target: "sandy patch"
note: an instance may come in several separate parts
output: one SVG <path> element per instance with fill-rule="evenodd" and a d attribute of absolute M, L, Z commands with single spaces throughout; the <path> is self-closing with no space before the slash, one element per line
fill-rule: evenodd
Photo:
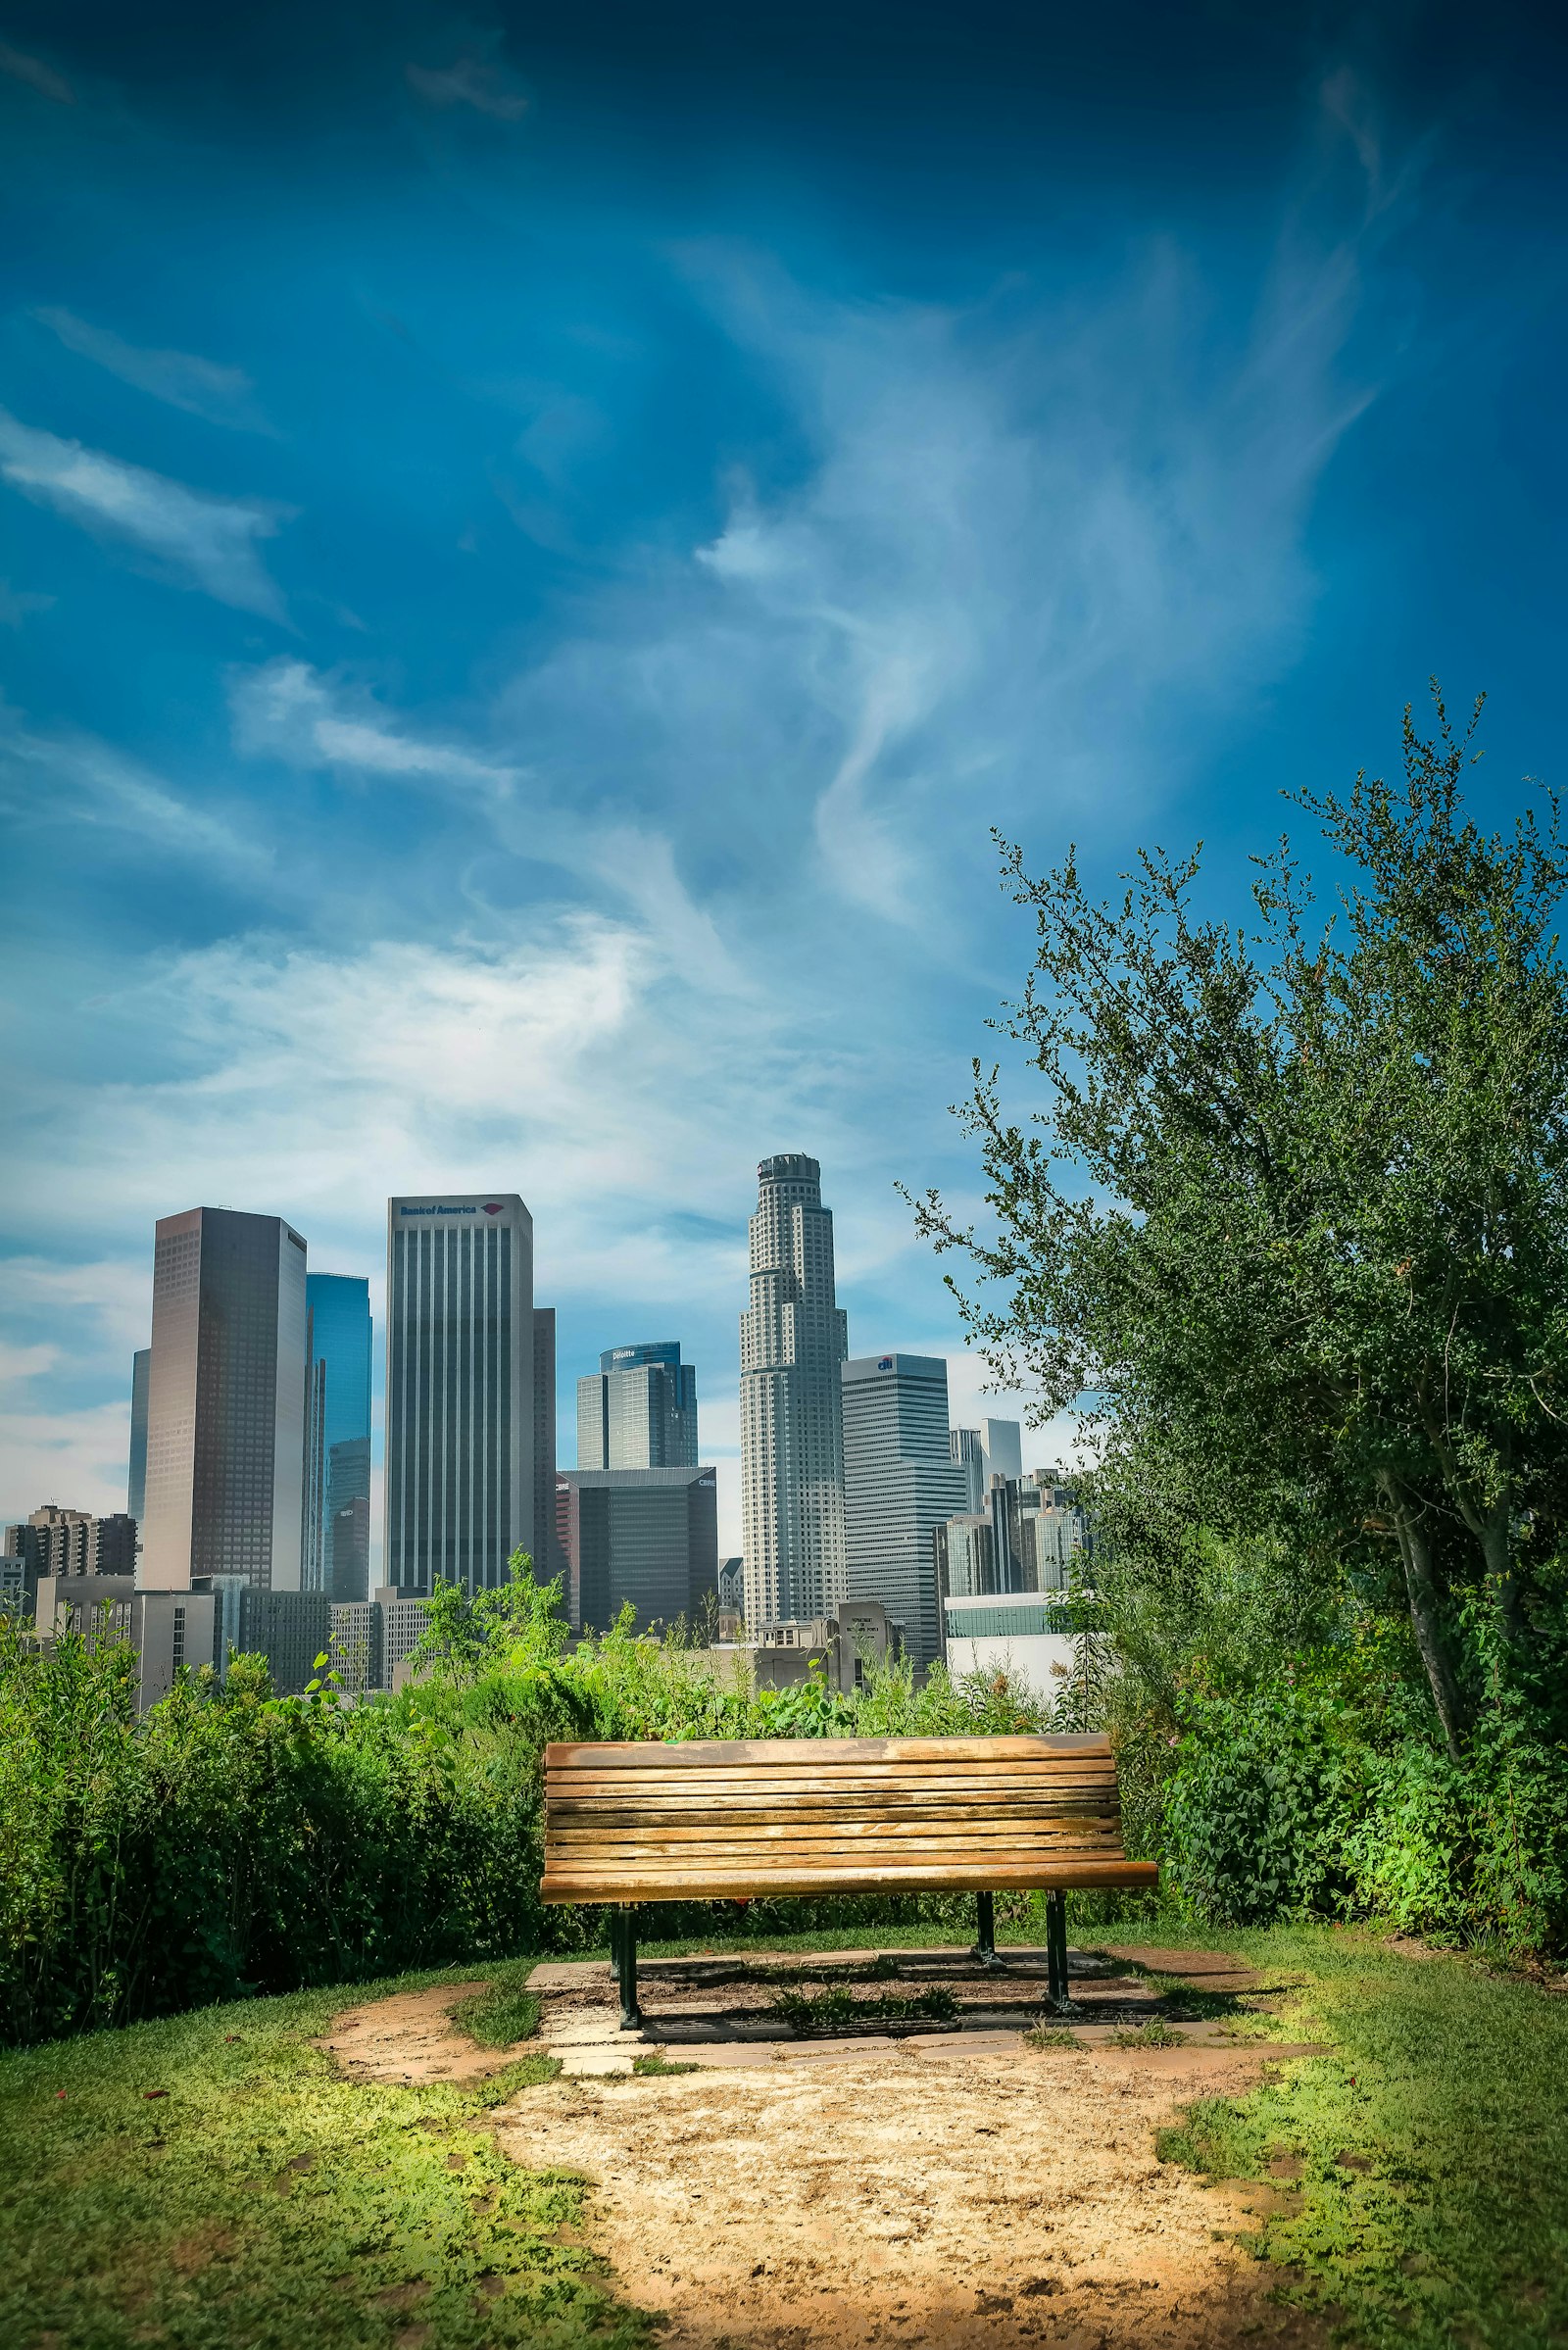
<path fill-rule="evenodd" d="M 441 1985 L 422 1991 L 396 1995 L 342 2014 L 318 2045 L 335 2056 L 346 2075 L 365 2081 L 409 2083 L 438 2080 L 460 2081 L 486 2078 L 522 2055 L 538 2051 L 539 2042 L 532 2041 L 508 2049 L 482 2048 L 455 2028 L 448 2011 L 454 2003 L 488 1987 L 483 1978 L 466 1983 Z"/>
<path fill-rule="evenodd" d="M 987 1976 L 960 1951 L 894 1953 L 857 1994 L 898 1994 L 943 1983 L 959 2002 L 956 2029 L 816 2040 L 781 2037 L 773 1984 L 754 1979 L 770 1966 L 808 1983 L 876 1960 L 876 1952 L 651 1961 L 641 1973 L 647 2031 L 622 2035 L 614 1990 L 603 1964 L 545 1964 L 530 1979 L 544 2005 L 539 2039 L 566 2065 L 563 2078 L 525 2091 L 493 2117 L 499 2143 L 521 2164 L 580 2173 L 591 2184 L 591 2236 L 610 2260 L 621 2295 L 664 2318 L 664 2350 L 874 2350 L 901 2343 L 993 2350 L 1042 2342 L 1088 2350 L 1316 2340 L 1303 2322 L 1266 2299 L 1275 2274 L 1254 2264 L 1235 2239 L 1292 2194 L 1288 2183 L 1212 2188 L 1154 2160 L 1153 2130 L 1187 2096 L 1242 2091 L 1289 2050 L 1225 2040 L 1223 2025 L 1191 2027 L 1185 2046 L 1118 2050 L 1110 2034 L 1156 2011 L 1149 1985 L 1114 1963 L 1128 1958 L 1217 1991 L 1249 1994 L 1258 1980 L 1230 1957 L 1127 1947 L 1094 1962 L 1074 1954 L 1075 2046 L 1031 2052 L 1022 2037 L 1043 1993 L 1043 1953 L 1008 1951 L 1006 1973 Z M 324 2043 L 360 2078 L 403 2081 L 472 2078 L 518 2052 L 478 2051 L 454 2032 L 444 2010 L 477 1983 L 399 1996 L 341 2018 Z M 632 2078 L 631 2060 L 654 2049 L 700 2071 Z"/>

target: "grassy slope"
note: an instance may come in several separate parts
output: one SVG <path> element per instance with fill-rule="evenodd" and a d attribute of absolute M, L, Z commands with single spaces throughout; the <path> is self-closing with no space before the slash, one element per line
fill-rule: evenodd
<path fill-rule="evenodd" d="M 570 2238 L 581 2213 L 581 2189 L 564 2175 L 522 2171 L 498 2153 L 485 2126 L 486 2110 L 556 2068 L 534 2057 L 478 2088 L 349 2086 L 310 2041 L 356 1994 L 341 1988 L 223 2007 L 0 2057 L 0 2342 L 24 2350 L 120 2350 L 158 2342 L 182 2350 L 393 2350 L 399 2339 L 430 2349 L 631 2350 L 649 2340 L 647 2323 L 613 2305 L 592 2253 Z M 443 1978 L 425 1975 L 375 1988 L 412 1987 Z"/>
<path fill-rule="evenodd" d="M 1315 1929 L 1190 1938 L 1246 1953 L 1275 1981 L 1299 1984 L 1288 2028 L 1330 2042 L 1334 2053 L 1289 2066 L 1275 2081 L 1237 2101 L 1201 2100 L 1160 2139 L 1159 2153 L 1216 2178 L 1270 2179 L 1300 2193 L 1300 2209 L 1263 2222 L 1254 2248 L 1281 2267 L 1284 2293 L 1339 2315 L 1349 2337 L 1372 2345 L 1467 2346 L 1467 2350 L 1541 2350 L 1568 2339 L 1568 1997 L 1487 1976 L 1459 1957 L 1402 1958 L 1370 1935 Z"/>
<path fill-rule="evenodd" d="M 485 2109 L 548 2069 L 536 2058 L 480 2090 L 348 2087 L 309 2042 L 356 1993 L 339 1989 L 237 2006 L 0 2057 L 0 2342 L 28 2350 L 113 2350 L 159 2341 L 182 2350 L 466 2350 L 642 2348 L 646 2325 L 612 2303 L 590 2252 L 569 2239 L 582 2203 L 570 2179 L 519 2171 L 498 2156 L 484 2128 Z M 1262 2223 L 1256 2244 L 1291 2297 L 1339 2310 L 1353 2340 L 1426 2350 L 1544 2350 L 1568 2338 L 1568 1998 L 1487 1977 L 1457 1958 L 1410 1962 L 1364 1936 L 1317 1931 L 1184 1934 L 1164 1920 L 1105 1936 L 1237 1949 L 1293 1993 L 1284 2030 L 1333 2045 L 1241 2101 L 1203 2100 L 1162 2137 L 1160 2153 L 1218 2177 L 1259 2179 L 1299 2166 L 1300 2212 Z M 527 2021 L 518 1969 L 504 1969 L 493 2029 Z M 858 1931 L 842 1947 L 931 1941 L 930 1930 L 888 1934 Z"/>

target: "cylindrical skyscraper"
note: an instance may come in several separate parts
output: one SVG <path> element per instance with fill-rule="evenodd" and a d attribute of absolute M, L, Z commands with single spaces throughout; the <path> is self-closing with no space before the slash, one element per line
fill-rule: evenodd
<path fill-rule="evenodd" d="M 765 1158 L 759 1167 L 760 1199 L 750 1226 L 750 1306 L 741 1318 L 741 1431 L 745 1613 L 754 1634 L 766 1622 L 817 1617 L 836 1609 L 845 1592 L 843 1408 L 840 1365 L 848 1353 L 846 1315 L 836 1306 L 832 1216 L 821 1204 L 819 1164 L 808 1155 L 792 1153 Z"/>

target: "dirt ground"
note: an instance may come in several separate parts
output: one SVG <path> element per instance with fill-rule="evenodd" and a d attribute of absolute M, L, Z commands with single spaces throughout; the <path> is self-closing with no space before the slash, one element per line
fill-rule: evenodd
<path fill-rule="evenodd" d="M 812 2040 L 782 2034 L 772 2001 L 780 1976 L 811 1988 L 876 1954 L 653 1962 L 642 1970 L 645 2032 L 625 2036 L 605 1966 L 541 1967 L 532 1981 L 545 1996 L 540 2037 L 566 2069 L 497 2112 L 498 2142 L 522 2164 L 579 2172 L 592 2187 L 592 2230 L 626 2299 L 664 2316 L 667 2350 L 867 2350 L 903 2343 L 993 2350 L 1045 2343 L 1079 2350 L 1307 2340 L 1303 2323 L 1266 2298 L 1272 2278 L 1237 2242 L 1265 2208 L 1288 2207 L 1288 2188 L 1209 2187 L 1154 2159 L 1153 2130 L 1184 2098 L 1246 2088 L 1288 2051 L 1224 2039 L 1225 2024 L 1183 2025 L 1184 2046 L 1117 2048 L 1110 2033 L 1154 2011 L 1148 1986 L 1109 1962 L 1075 1961 L 1073 2045 L 1031 2050 L 1022 2028 L 1038 2020 L 1044 1953 L 1008 1952 L 1006 1975 L 989 1978 L 960 1952 L 897 1953 L 898 1977 L 855 1983 L 857 1995 L 912 1994 L 941 1983 L 961 2002 L 956 2027 Z M 380 2079 L 457 2078 L 507 2061 L 461 2039 L 442 2012 L 466 1985 L 392 1999 L 339 2020 L 328 2042 L 348 2069 Z M 1112 1954 L 1266 2006 L 1268 1989 L 1225 1957 L 1128 1950 Z M 631 2059 L 658 2049 L 692 2072 L 632 2075 Z"/>

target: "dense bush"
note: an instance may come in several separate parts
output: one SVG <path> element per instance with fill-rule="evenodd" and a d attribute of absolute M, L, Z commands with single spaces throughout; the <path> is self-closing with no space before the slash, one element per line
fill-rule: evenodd
<path fill-rule="evenodd" d="M 539 1900 L 542 1749 L 551 1738 L 822 1737 L 1039 1727 L 1040 1710 L 1006 1679 L 956 1688 L 939 1672 L 918 1691 L 906 1667 L 869 1673 L 865 1689 L 846 1697 L 819 1684 L 780 1692 L 728 1687 L 700 1649 L 637 1640 L 624 1628 L 568 1653 L 549 1597 L 524 1581 L 478 1608 L 445 1594 L 422 1651 L 423 1675 L 399 1694 L 347 1705 L 327 1679 L 300 1699 L 272 1696 L 260 1659 L 234 1658 L 223 1682 L 192 1676 L 138 1721 L 129 1651 L 70 1637 L 42 1650 L 0 1617 L 0 2037 L 15 2044 L 257 1991 L 278 1991 L 458 1960 L 580 1946 L 604 1934 L 599 1913 L 544 1908 Z M 913 1920 L 920 1903 L 753 1904 L 751 1924 L 802 1927 Z M 711 1904 L 654 1910 L 650 1932 L 724 1930 Z"/>

